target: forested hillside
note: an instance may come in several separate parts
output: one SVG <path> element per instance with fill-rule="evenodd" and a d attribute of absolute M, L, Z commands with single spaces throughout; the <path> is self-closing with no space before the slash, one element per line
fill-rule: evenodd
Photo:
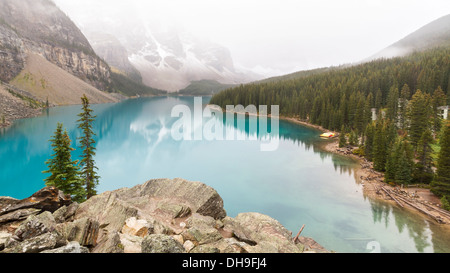
<path fill-rule="evenodd" d="M 450 143 L 448 139 L 450 134 L 449 123 L 443 120 L 440 107 L 449 104 L 450 76 L 450 47 L 442 47 L 401 57 L 390 59 L 382 59 L 347 68 L 334 68 L 306 76 L 302 72 L 298 78 L 292 75 L 285 79 L 244 85 L 224 91 L 214 96 L 209 103 L 218 105 L 223 108 L 227 105 L 280 105 L 280 116 L 293 117 L 340 132 L 340 145 L 360 146 L 355 152 L 372 161 L 375 170 L 385 172 L 385 181 L 400 184 L 430 184 L 432 191 L 441 197 L 444 207 L 450 209 Z M 372 121 L 372 111 L 376 108 L 376 121 Z"/>
<path fill-rule="evenodd" d="M 242 85 L 219 93 L 212 98 L 211 103 L 221 106 L 242 104 L 267 105 L 280 105 L 280 115 L 296 117 L 332 130 L 340 130 L 343 126 L 348 129 L 352 129 L 362 133 L 371 119 L 371 108 L 377 108 L 378 114 L 383 109 L 393 105 L 390 110 L 385 112 L 393 119 L 402 88 L 407 88 L 409 92 L 404 91 L 401 98 L 410 100 L 415 92 L 420 89 L 424 93 L 432 96 L 439 87 L 447 95 L 450 88 L 450 47 L 446 47 L 413 54 L 407 57 L 388 59 L 383 59 L 347 68 L 336 68 L 320 73 L 312 74 L 306 77 L 291 77 L 286 80 L 282 80 Z M 443 101 L 439 104 L 443 105 L 447 103 Z"/>

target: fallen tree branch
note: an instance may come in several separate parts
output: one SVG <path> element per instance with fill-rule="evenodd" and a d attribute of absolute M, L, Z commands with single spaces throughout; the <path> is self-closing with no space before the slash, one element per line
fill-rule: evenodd
<path fill-rule="evenodd" d="M 303 224 L 300 230 L 293 240 L 294 244 L 298 239 L 305 226 L 305 224 Z"/>
<path fill-rule="evenodd" d="M 403 204 L 400 203 L 394 196 L 390 194 L 390 192 L 383 187 L 380 188 L 390 197 L 400 206 L 403 208 L 404 207 Z"/>

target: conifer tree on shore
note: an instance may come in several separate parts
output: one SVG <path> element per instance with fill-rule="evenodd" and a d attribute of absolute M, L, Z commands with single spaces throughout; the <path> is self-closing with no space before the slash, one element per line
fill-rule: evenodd
<path fill-rule="evenodd" d="M 425 131 L 430 128 L 431 122 L 430 118 L 431 110 L 431 99 L 429 95 L 424 93 L 420 90 L 417 90 L 413 96 L 410 102 L 410 109 L 409 114 L 410 124 L 409 131 L 411 142 L 414 147 L 417 147 L 419 141 Z"/>
<path fill-rule="evenodd" d="M 386 132 L 387 134 L 386 128 L 386 124 L 384 120 L 381 120 L 376 123 L 374 131 L 373 144 L 373 151 L 372 155 L 374 164 L 374 169 L 377 171 L 385 171 L 385 167 L 387 158 L 387 153 Z"/>
<path fill-rule="evenodd" d="M 83 150 L 82 154 L 82 158 L 80 162 L 81 168 L 81 177 L 83 181 L 85 187 L 86 195 L 87 199 L 88 199 L 97 194 L 96 189 L 100 177 L 97 175 L 95 163 L 94 158 L 96 149 L 94 145 L 96 141 L 92 138 L 96 135 L 95 134 L 92 129 L 92 124 L 94 121 L 96 116 L 91 115 L 93 111 L 90 107 L 89 100 L 84 94 L 81 99 L 82 101 L 82 112 L 78 116 L 81 118 L 77 121 L 78 123 L 78 128 L 82 130 L 83 135 L 79 139 L 80 146 Z"/>
<path fill-rule="evenodd" d="M 44 180 L 47 187 L 48 186 L 54 186 L 66 194 L 70 194 L 75 202 L 81 202 L 85 199 L 85 194 L 79 174 L 78 160 L 72 161 L 71 156 L 71 152 L 76 149 L 71 148 L 71 141 L 66 130 L 63 131 L 63 124 L 58 123 L 57 128 L 51 140 L 54 153 L 51 159 L 47 160 L 48 170 L 43 172 L 44 174 L 52 174 Z"/>
<path fill-rule="evenodd" d="M 433 139 L 432 135 L 431 130 L 427 129 L 423 134 L 421 138 L 418 143 L 417 152 L 417 162 L 415 163 L 413 173 L 414 181 L 418 183 L 422 183 L 429 184 L 433 178 L 434 173 L 432 169 L 433 165 L 431 154 L 432 150 L 431 144 L 433 143 Z"/>
<path fill-rule="evenodd" d="M 372 122 L 367 125 L 365 132 L 364 151 L 366 158 L 370 161 L 372 161 L 373 157 L 373 151 L 374 133 L 375 129 L 374 127 L 374 123 Z"/>

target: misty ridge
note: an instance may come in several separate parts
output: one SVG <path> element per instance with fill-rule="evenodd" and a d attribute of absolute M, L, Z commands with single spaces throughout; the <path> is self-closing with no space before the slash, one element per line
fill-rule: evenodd
<path fill-rule="evenodd" d="M 387 3 L 367 1 L 357 5 L 348 1 L 335 1 L 319 4 L 299 1 L 280 3 L 273 1 L 232 1 L 211 3 L 207 1 L 126 1 L 79 1 L 55 0 L 56 4 L 76 23 L 89 40 L 96 53 L 117 69 L 142 80 L 145 85 L 173 92 L 186 88 L 192 81 L 213 80 L 223 84 L 239 84 L 292 73 L 298 71 L 325 67 L 355 64 L 381 57 L 393 57 L 408 53 L 412 50 L 426 48 L 431 38 L 448 29 L 448 18 L 422 30 L 400 44 L 395 42 L 443 15 L 427 15 L 430 19 L 421 18 L 423 23 L 401 20 L 391 14 L 402 7 L 392 5 L 392 11 L 386 12 Z M 445 2 L 437 2 L 432 7 L 446 6 Z M 411 12 L 416 12 L 419 7 L 414 6 Z M 421 41 L 422 46 L 413 41 Z"/>

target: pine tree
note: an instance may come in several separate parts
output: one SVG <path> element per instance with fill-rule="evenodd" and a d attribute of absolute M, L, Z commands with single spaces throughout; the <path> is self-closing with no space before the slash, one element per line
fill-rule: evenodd
<path fill-rule="evenodd" d="M 76 149 L 71 148 L 71 141 L 66 130 L 63 133 L 63 125 L 58 122 L 57 128 L 51 140 L 54 153 L 51 158 L 45 162 L 48 166 L 48 170 L 43 172 L 44 174 L 52 174 L 44 180 L 47 186 L 54 186 L 66 194 L 70 194 L 75 202 L 83 202 L 85 194 L 82 186 L 82 182 L 79 175 L 78 160 L 72 161 L 71 156 L 71 152 Z"/>
<path fill-rule="evenodd" d="M 374 128 L 373 123 L 369 123 L 366 128 L 365 132 L 364 151 L 365 155 L 370 162 L 373 158 L 373 150 L 374 132 Z"/>
<path fill-rule="evenodd" d="M 396 123 L 398 122 L 398 112 L 399 92 L 397 87 L 394 86 L 393 85 L 389 91 L 387 101 L 387 109 L 386 118 L 390 119 Z"/>
<path fill-rule="evenodd" d="M 396 141 L 393 146 L 391 150 L 388 154 L 388 156 L 386 164 L 385 178 L 386 182 L 395 182 L 395 179 L 397 171 L 397 165 L 401 151 L 401 148 L 400 141 Z"/>
<path fill-rule="evenodd" d="M 357 132 L 353 130 L 349 133 L 349 144 L 352 146 L 357 146 L 359 145 L 358 136 Z"/>
<path fill-rule="evenodd" d="M 385 167 L 387 158 L 386 127 L 386 123 L 382 120 L 378 120 L 375 126 L 375 129 L 373 141 L 373 155 L 374 169 L 377 171 L 385 171 Z"/>
<path fill-rule="evenodd" d="M 364 130 L 366 123 L 364 112 L 365 108 L 365 101 L 363 97 L 360 97 L 356 106 L 355 112 L 354 127 L 356 131 L 355 133 L 358 135 L 362 134 Z"/>
<path fill-rule="evenodd" d="M 90 107 L 88 98 L 85 95 L 81 98 L 82 102 L 82 112 L 78 116 L 81 118 L 77 121 L 78 123 L 78 128 L 82 130 L 83 134 L 79 140 L 81 147 L 79 147 L 83 149 L 81 162 L 81 177 L 83 180 L 86 192 L 87 198 L 88 199 L 97 194 L 95 189 L 97 185 L 100 177 L 97 175 L 96 170 L 98 169 L 95 165 L 94 157 L 96 153 L 95 152 L 96 149 L 94 145 L 96 141 L 92 138 L 96 135 L 95 134 L 92 129 L 92 124 L 94 121 L 96 116 L 91 115 L 93 111 Z"/>
<path fill-rule="evenodd" d="M 419 141 L 417 149 L 417 155 L 416 157 L 417 161 L 414 167 L 413 178 L 415 182 L 429 184 L 433 178 L 432 161 L 431 152 L 432 154 L 432 149 L 431 145 L 433 141 L 432 134 L 430 130 L 426 130 Z"/>
<path fill-rule="evenodd" d="M 345 133 L 345 128 L 343 125 L 340 133 L 339 136 L 339 147 L 342 147 L 340 148 L 347 146 L 347 141 Z"/>
<path fill-rule="evenodd" d="M 412 175 L 414 163 L 413 158 L 413 153 L 412 148 L 408 141 L 403 139 L 400 144 L 400 154 L 398 158 L 397 164 L 397 168 L 395 176 L 395 182 L 399 184 L 410 184 L 413 178 Z"/>
<path fill-rule="evenodd" d="M 431 188 L 432 192 L 439 196 L 450 200 L 450 124 L 448 121 L 444 126 L 444 133 L 440 141 L 441 150 L 440 150 L 437 164 L 437 168 L 435 178 L 431 184 Z"/>
<path fill-rule="evenodd" d="M 386 170 L 385 177 L 386 181 L 390 182 L 394 182 L 398 184 L 410 184 L 413 178 L 412 174 L 414 165 L 412 148 L 406 139 L 402 138 L 397 138 L 397 141 L 393 145 L 389 153 L 386 164 Z"/>
<path fill-rule="evenodd" d="M 410 102 L 409 116 L 410 120 L 410 124 L 409 133 L 411 142 L 414 147 L 416 147 L 422 135 L 430 126 L 430 109 L 431 111 L 430 103 L 430 99 L 429 95 L 421 92 L 421 90 L 417 90 L 417 92 L 413 96 Z"/>
<path fill-rule="evenodd" d="M 373 102 L 372 104 L 373 98 L 372 93 L 369 93 L 369 94 L 366 99 L 364 105 L 364 122 L 361 133 L 365 133 L 364 132 L 367 126 L 372 120 L 372 108 Z"/>

